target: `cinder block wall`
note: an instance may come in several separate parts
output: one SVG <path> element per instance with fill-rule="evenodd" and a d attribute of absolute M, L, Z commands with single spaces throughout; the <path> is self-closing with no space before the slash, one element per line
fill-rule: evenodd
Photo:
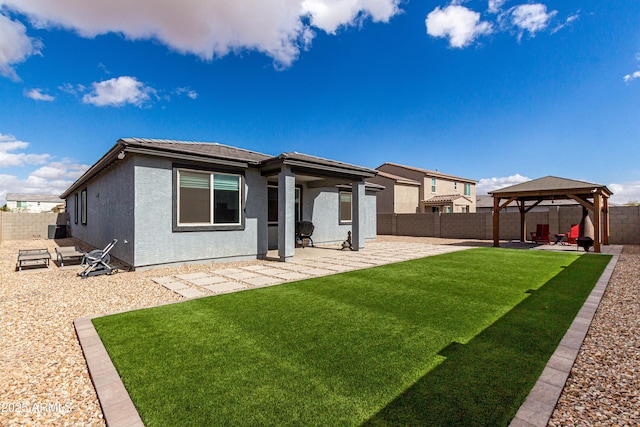
<path fill-rule="evenodd" d="M 13 240 L 48 239 L 48 225 L 66 225 L 69 219 L 68 213 L 50 213 L 52 212 L 40 213 L 12 212 L 0 212 L 0 241 Z"/>
<path fill-rule="evenodd" d="M 493 239 L 493 221 L 491 213 L 445 214 L 426 213 L 428 214 L 390 214 L 378 215 L 378 234 L 469 239 Z M 610 208 L 609 222 L 610 226 L 610 244 L 640 244 L 640 206 L 617 206 Z M 578 224 L 582 217 L 582 206 L 570 206 L 568 207 L 552 207 L 546 212 L 531 212 L 526 215 L 526 233 L 525 238 L 529 239 L 530 233 L 535 231 L 537 224 L 549 224 L 551 233 L 564 233 L 569 231 L 572 224 Z M 507 240 L 520 240 L 520 214 L 516 212 L 500 212 L 500 239 Z M 590 216 L 593 221 L 593 213 Z"/>

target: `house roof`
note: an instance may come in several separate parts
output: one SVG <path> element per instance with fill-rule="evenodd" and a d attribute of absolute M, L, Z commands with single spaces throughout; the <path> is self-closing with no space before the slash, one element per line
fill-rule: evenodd
<path fill-rule="evenodd" d="M 128 151 L 133 151 L 137 148 L 145 148 L 157 151 L 162 151 L 195 155 L 200 155 L 211 158 L 234 160 L 257 164 L 272 157 L 268 155 L 257 152 L 234 147 L 214 142 L 199 142 L 159 139 L 137 138 L 123 138 L 118 141 L 126 148 L 132 148 Z"/>
<path fill-rule="evenodd" d="M 437 195 L 423 201 L 423 203 L 428 205 L 435 204 L 450 203 L 462 198 L 471 203 L 473 201 L 468 198 L 459 194 L 452 194 L 448 195 Z"/>
<path fill-rule="evenodd" d="M 67 197 L 108 166 L 119 159 L 123 159 L 127 152 L 165 157 L 177 160 L 210 163 L 242 168 L 255 167 L 261 168 L 264 174 L 272 173 L 284 164 L 289 165 L 298 172 L 305 173 L 311 173 L 322 176 L 358 179 L 372 177 L 378 174 L 376 170 L 341 162 L 294 152 L 284 153 L 278 156 L 274 156 L 217 143 L 143 138 L 122 138 L 62 194 L 62 199 Z"/>
<path fill-rule="evenodd" d="M 37 202 L 41 202 L 61 204 L 65 202 L 59 197 L 55 195 L 29 194 L 31 193 L 6 193 L 6 201 L 14 201 Z"/>
<path fill-rule="evenodd" d="M 556 195 L 570 193 L 589 194 L 596 191 L 601 191 L 608 195 L 613 193 L 604 185 L 552 176 L 545 177 L 536 179 L 507 187 L 489 192 L 490 195 L 504 197 L 514 195 L 525 196 L 530 195 L 534 197 L 542 195 Z"/>
<path fill-rule="evenodd" d="M 377 168 L 378 169 L 385 165 L 393 166 L 421 173 L 429 177 L 436 177 L 457 181 L 475 183 L 478 181 L 470 179 L 452 175 L 442 173 L 436 170 L 436 171 L 421 168 L 409 166 L 390 162 L 386 162 Z"/>
<path fill-rule="evenodd" d="M 419 186 L 421 185 L 419 182 L 403 177 L 382 171 L 378 171 L 378 176 L 392 180 L 399 184 L 402 184 Z"/>

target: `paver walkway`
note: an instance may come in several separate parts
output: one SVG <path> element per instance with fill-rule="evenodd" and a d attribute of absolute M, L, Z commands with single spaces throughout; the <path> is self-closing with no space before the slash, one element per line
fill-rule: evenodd
<path fill-rule="evenodd" d="M 342 251 L 335 248 L 314 248 L 298 249 L 295 257 L 288 262 L 263 261 L 258 264 L 222 269 L 213 269 L 206 273 L 197 273 L 158 277 L 151 279 L 156 283 L 165 287 L 186 298 L 195 298 L 210 295 L 239 291 L 247 289 L 274 285 L 290 281 L 301 280 L 402 261 L 467 249 L 467 246 L 429 245 L 417 243 L 381 243 L 371 242 L 363 251 Z"/>

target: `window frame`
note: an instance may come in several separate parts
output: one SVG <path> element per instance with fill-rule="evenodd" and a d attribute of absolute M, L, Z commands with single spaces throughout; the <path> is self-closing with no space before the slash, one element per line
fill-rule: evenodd
<path fill-rule="evenodd" d="M 79 216 L 79 194 L 76 192 L 74 196 L 74 223 L 77 224 L 78 224 Z"/>
<path fill-rule="evenodd" d="M 436 193 L 437 189 L 436 184 L 436 178 L 431 178 L 431 193 Z"/>
<path fill-rule="evenodd" d="M 339 216 L 338 214 L 339 225 L 347 225 L 352 224 L 353 220 L 353 199 L 351 191 L 338 191 L 338 210 Z M 349 202 L 350 208 L 350 214 L 348 220 L 343 220 L 342 217 L 343 208 L 342 205 L 343 204 L 342 199 L 342 194 L 349 195 L 350 203 Z"/>
<path fill-rule="evenodd" d="M 81 191 L 80 196 L 80 221 L 82 225 L 87 225 L 87 188 L 85 188 Z"/>
<path fill-rule="evenodd" d="M 471 196 L 471 184 L 469 183 L 465 183 L 464 188 L 464 195 L 467 196 Z"/>
<path fill-rule="evenodd" d="M 173 232 L 210 231 L 220 231 L 241 230 L 245 230 L 245 211 L 246 207 L 245 198 L 245 179 L 243 171 L 220 168 L 210 168 L 191 165 L 173 165 L 173 172 L 172 206 L 173 214 Z M 180 171 L 186 172 L 208 174 L 210 186 L 210 223 L 180 223 L 179 213 L 180 193 L 179 179 Z M 214 184 L 215 180 L 214 175 L 229 175 L 239 177 L 238 204 L 239 202 L 239 222 L 235 223 L 215 223 L 215 191 Z"/>

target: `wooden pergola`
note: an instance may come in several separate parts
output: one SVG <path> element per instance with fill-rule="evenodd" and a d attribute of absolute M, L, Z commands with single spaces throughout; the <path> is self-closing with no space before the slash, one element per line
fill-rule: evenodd
<path fill-rule="evenodd" d="M 601 244 L 609 245 L 609 216 L 608 199 L 613 193 L 603 185 L 549 176 L 545 177 L 489 192 L 494 201 L 493 216 L 493 233 L 494 247 L 499 247 L 499 212 L 510 204 L 516 201 L 520 214 L 520 238 L 521 242 L 526 242 L 526 214 L 544 200 L 563 200 L 570 199 L 575 201 L 583 207 L 583 217 L 587 215 L 588 211 L 594 212 L 594 252 L 601 253 Z"/>

